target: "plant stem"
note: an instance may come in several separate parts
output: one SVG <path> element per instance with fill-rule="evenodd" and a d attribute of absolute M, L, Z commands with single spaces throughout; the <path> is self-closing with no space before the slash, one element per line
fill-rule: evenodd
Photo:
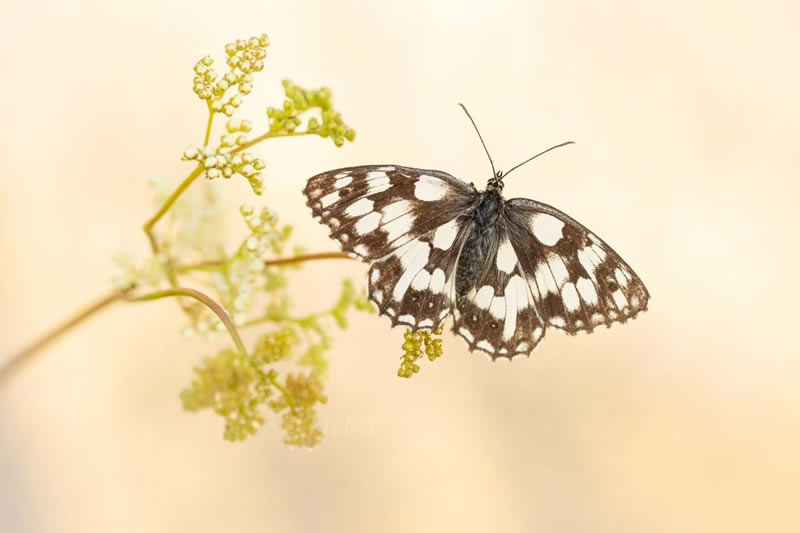
<path fill-rule="evenodd" d="M 243 356 L 248 356 L 245 346 L 233 322 L 227 313 L 218 303 L 208 296 L 201 292 L 194 289 L 186 288 L 173 288 L 159 291 L 129 299 L 129 301 L 135 302 L 140 301 L 148 301 L 175 296 L 184 296 L 196 299 L 211 309 L 215 313 L 225 326 L 234 343 L 239 351 Z"/>
<path fill-rule="evenodd" d="M 323 252 L 321 253 L 307 254 L 298 256 L 268 260 L 264 261 L 265 266 L 270 266 L 283 265 L 315 260 L 336 259 L 353 259 L 344 252 Z"/>
<path fill-rule="evenodd" d="M 317 260 L 334 259 L 352 259 L 346 253 L 340 252 L 324 252 L 320 253 L 316 253 L 276 259 L 264 261 L 265 266 L 270 266 L 283 265 Z M 179 265 L 172 268 L 177 273 L 185 273 L 197 270 L 214 271 L 219 270 L 225 265 L 226 261 L 222 260 L 216 261 L 206 261 L 189 265 Z"/>
<path fill-rule="evenodd" d="M 132 286 L 128 288 L 114 291 L 86 308 L 80 311 L 60 325 L 53 329 L 13 356 L 4 366 L 0 367 L 0 383 L 8 379 L 25 364 L 31 360 L 34 355 L 47 345 L 99 311 L 113 303 L 125 297 L 134 287 Z"/>
<path fill-rule="evenodd" d="M 315 133 L 307 132 L 267 132 L 243 144 L 228 152 L 228 154 L 235 154 L 243 151 L 269 138 L 288 137 L 294 137 L 308 135 L 312 135 Z"/>
<path fill-rule="evenodd" d="M 291 410 L 294 411 L 295 407 L 294 399 L 289 393 L 277 380 L 273 374 L 269 374 L 269 380 L 272 385 L 282 394 L 287 401 Z"/>
<path fill-rule="evenodd" d="M 169 197 L 157 212 L 144 224 L 143 228 L 149 239 L 153 252 L 156 253 L 160 250 L 156 239 L 152 231 L 154 226 L 165 214 L 172 206 L 186 189 L 202 174 L 203 165 L 199 163 L 196 169 L 187 177 Z"/>
<path fill-rule="evenodd" d="M 211 109 L 211 105 L 209 101 L 208 106 L 209 113 L 203 146 L 204 148 L 208 146 L 210 140 L 210 136 L 212 128 L 213 121 L 215 114 Z"/>

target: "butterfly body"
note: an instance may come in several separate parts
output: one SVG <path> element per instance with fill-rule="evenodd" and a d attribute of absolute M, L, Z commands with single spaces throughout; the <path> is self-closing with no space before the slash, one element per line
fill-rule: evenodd
<path fill-rule="evenodd" d="M 487 188 L 487 191 L 476 193 L 473 210 L 465 215 L 472 216 L 471 225 L 464 230 L 468 235 L 457 264 L 456 277 L 456 294 L 460 297 L 466 295 L 470 289 L 474 287 L 485 270 L 491 266 L 487 264 L 489 253 L 497 237 L 498 230 L 497 225 L 501 218 L 505 201 L 497 188 Z"/>
<path fill-rule="evenodd" d="M 646 309 L 649 293 L 633 270 L 605 243 L 572 218 L 552 207 L 526 198 L 504 199 L 502 173 L 492 177 L 483 192 L 445 172 L 392 165 L 369 165 L 332 170 L 310 178 L 304 191 L 313 215 L 330 228 L 332 236 L 346 253 L 371 264 L 368 275 L 369 296 L 383 316 L 413 330 L 437 330 L 452 313 L 454 332 L 466 340 L 471 350 L 483 350 L 493 359 L 530 353 L 543 338 L 547 328 L 561 329 L 570 334 L 589 332 L 601 325 L 623 322 Z"/>

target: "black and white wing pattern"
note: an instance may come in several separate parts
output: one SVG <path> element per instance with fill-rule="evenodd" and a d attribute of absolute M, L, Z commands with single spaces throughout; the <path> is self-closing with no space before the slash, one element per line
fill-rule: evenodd
<path fill-rule="evenodd" d="M 536 292 L 532 288 L 520 258 L 512 245 L 507 224 L 500 223 L 481 236 L 487 247 L 479 264 L 475 266 L 476 271 L 481 273 L 473 287 L 465 294 L 456 300 L 454 332 L 466 340 L 471 350 L 477 349 L 487 353 L 494 359 L 501 357 L 511 358 L 520 354 L 529 354 L 545 335 L 546 323 L 541 311 Z M 465 252 L 464 259 L 469 260 Z"/>
<path fill-rule="evenodd" d="M 380 311 L 391 319 L 393 325 L 402 324 L 412 329 L 438 329 L 450 312 L 454 299 L 455 272 L 460 250 L 466 237 L 477 190 L 445 172 L 390 165 L 343 168 L 323 173 L 310 178 L 304 191 L 313 215 L 330 228 L 332 237 L 339 241 L 342 250 L 357 258 L 372 263 L 369 273 L 369 295 Z"/>
<path fill-rule="evenodd" d="M 633 318 L 648 306 L 649 293 L 640 279 L 618 254 L 581 224 L 555 208 L 529 199 L 502 199 L 500 177 L 491 179 L 484 193 L 446 173 L 392 165 L 350 167 L 326 172 L 310 178 L 304 192 L 314 217 L 327 225 L 345 252 L 371 264 L 368 276 L 369 297 L 394 324 L 414 329 L 438 330 L 451 312 L 455 315 L 454 332 L 468 341 L 470 350 L 481 350 L 494 359 L 530 353 L 543 338 L 549 325 L 573 334 Z"/>
<path fill-rule="evenodd" d="M 530 353 L 543 338 L 548 325 L 573 334 L 592 331 L 596 326 L 626 321 L 646 309 L 649 296 L 646 288 L 635 273 L 609 246 L 572 218 L 552 207 L 527 199 L 515 199 L 506 202 L 496 226 L 489 228 L 480 237 L 484 246 L 479 264 L 472 267 L 481 274 L 467 294 L 456 299 L 454 332 L 466 340 L 471 348 L 485 352 L 493 359 Z M 462 260 L 469 261 L 469 248 L 462 256 Z"/>
<path fill-rule="evenodd" d="M 570 334 L 590 332 L 599 325 L 609 326 L 615 322 L 625 322 L 647 308 L 649 293 L 641 280 L 626 262 L 609 246 L 579 223 L 564 213 L 550 206 L 532 200 L 519 198 L 506 201 L 506 211 L 510 240 L 537 304 L 548 325 L 561 329 Z"/>

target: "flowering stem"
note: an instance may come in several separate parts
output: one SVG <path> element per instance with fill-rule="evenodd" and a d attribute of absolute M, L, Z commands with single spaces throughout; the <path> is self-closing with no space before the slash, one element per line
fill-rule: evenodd
<path fill-rule="evenodd" d="M 167 297 L 178 296 L 186 296 L 197 300 L 204 304 L 215 313 L 225 326 L 228 332 L 241 355 L 248 356 L 245 346 L 235 326 L 227 313 L 218 303 L 208 296 L 199 291 L 188 288 L 174 288 L 159 291 L 128 299 L 134 302 L 155 300 Z"/>
<path fill-rule="evenodd" d="M 4 366 L 0 367 L 0 383 L 9 378 L 16 371 L 22 368 L 25 363 L 31 360 L 34 355 L 47 345 L 96 313 L 113 303 L 123 298 L 129 292 L 134 289 L 134 285 L 125 289 L 117 290 L 112 292 L 76 314 L 54 329 L 47 333 L 12 357 Z"/>
<path fill-rule="evenodd" d="M 203 164 L 198 164 L 197 168 L 187 177 L 169 197 L 157 212 L 144 224 L 143 228 L 149 239 L 153 252 L 157 253 L 159 249 L 158 243 L 152 231 L 154 226 L 172 206 L 186 189 L 202 174 Z"/>

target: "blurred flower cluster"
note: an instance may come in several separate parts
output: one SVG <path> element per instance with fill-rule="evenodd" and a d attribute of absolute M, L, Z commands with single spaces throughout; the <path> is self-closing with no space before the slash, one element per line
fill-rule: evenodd
<path fill-rule="evenodd" d="M 208 117 L 203 145 L 186 148 L 181 158 L 195 166 L 189 175 L 178 184 L 162 179 L 155 182 L 158 211 L 144 226 L 153 254 L 139 261 L 128 253 L 115 257 L 122 270 L 114 282 L 121 288 L 156 291 L 130 299 L 140 301 L 175 296 L 187 318 L 184 335 L 212 338 L 219 332 L 228 332 L 234 347 L 226 347 L 194 368 L 194 381 L 179 394 L 186 411 L 211 410 L 225 419 L 224 438 L 237 442 L 256 433 L 272 412 L 284 430 L 287 445 L 314 446 L 322 439 L 315 408 L 325 403 L 324 380 L 328 364 L 326 352 L 332 348 L 331 327 L 345 328 L 350 310 L 373 311 L 364 293 L 343 279 L 339 298 L 320 311 L 298 316 L 292 313 L 291 283 L 286 270 L 301 268 L 307 261 L 338 256 L 342 254 L 305 254 L 299 247 L 290 246 L 291 226 L 281 223 L 278 214 L 269 206 L 242 205 L 240 209 L 242 233 L 238 246 L 225 246 L 219 183 L 197 183 L 200 176 L 210 180 L 240 176 L 247 180 L 255 194 L 263 195 L 266 162 L 247 150 L 269 138 L 308 135 L 331 139 L 337 147 L 353 140 L 355 135 L 332 106 L 330 89 L 307 90 L 289 81 L 282 82 L 286 97 L 281 108 L 267 108 L 268 122 L 260 135 L 251 137 L 254 123 L 235 114 L 253 87 L 254 75 L 263 70 L 269 39 L 264 34 L 225 45 L 225 72 L 216 71 L 214 59 L 207 55 L 194 65 L 193 92 L 207 104 Z M 225 116 L 224 130 L 216 143 L 211 143 L 215 116 Z M 238 333 L 252 328 L 254 341 L 249 347 Z"/>

